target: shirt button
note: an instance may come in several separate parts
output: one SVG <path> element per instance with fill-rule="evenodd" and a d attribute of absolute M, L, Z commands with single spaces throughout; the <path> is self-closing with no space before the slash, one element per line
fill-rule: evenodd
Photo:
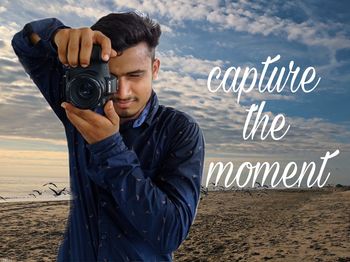
<path fill-rule="evenodd" d="M 101 201 L 101 206 L 104 207 L 108 204 L 107 203 L 106 201 Z"/>
<path fill-rule="evenodd" d="M 106 240 L 107 238 L 107 234 L 106 233 L 102 233 L 101 236 L 101 240 Z"/>

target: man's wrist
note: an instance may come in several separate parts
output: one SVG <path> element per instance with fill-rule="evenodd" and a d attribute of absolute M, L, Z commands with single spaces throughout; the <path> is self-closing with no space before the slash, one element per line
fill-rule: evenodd
<path fill-rule="evenodd" d="M 52 40 L 56 32 L 60 29 L 67 28 L 71 27 L 66 26 L 59 20 L 55 18 L 45 18 L 47 19 L 37 20 L 26 24 L 23 29 L 23 36 L 26 40 L 30 46 L 35 46 L 41 40 L 42 44 L 39 48 L 45 48 L 49 50 L 53 51 L 53 53 L 57 54 L 57 49 L 56 45 Z M 42 52 L 42 50 L 39 51 Z"/>
<path fill-rule="evenodd" d="M 33 33 L 30 34 L 29 38 L 32 44 L 32 45 L 36 45 L 41 39 L 39 35 L 38 34 L 33 32 Z"/>
<path fill-rule="evenodd" d="M 99 162 L 100 162 L 107 159 L 112 156 L 117 155 L 128 149 L 125 144 L 124 145 L 123 139 L 119 132 L 118 132 L 98 142 L 91 144 L 87 144 L 86 146 L 87 148 L 91 153 L 94 161 Z"/>

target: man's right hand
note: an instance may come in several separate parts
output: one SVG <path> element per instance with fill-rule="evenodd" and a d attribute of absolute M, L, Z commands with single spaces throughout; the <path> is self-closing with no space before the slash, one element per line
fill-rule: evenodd
<path fill-rule="evenodd" d="M 110 57 L 114 57 L 117 56 L 117 52 L 111 47 L 111 42 L 109 38 L 99 31 L 94 31 L 87 27 L 75 29 L 66 28 L 57 30 L 53 40 L 57 47 L 58 57 L 62 64 L 68 66 L 75 67 L 79 65 L 79 63 L 82 67 L 86 67 L 89 65 L 93 44 L 99 44 L 102 48 L 102 58 L 104 61 L 108 61 Z"/>

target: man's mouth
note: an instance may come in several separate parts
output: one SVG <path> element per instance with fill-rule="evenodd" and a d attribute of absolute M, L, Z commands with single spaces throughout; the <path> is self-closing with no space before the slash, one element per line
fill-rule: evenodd
<path fill-rule="evenodd" d="M 134 101 L 135 103 L 135 99 L 114 99 L 114 100 L 118 107 L 122 108 L 126 108 L 130 106 Z"/>

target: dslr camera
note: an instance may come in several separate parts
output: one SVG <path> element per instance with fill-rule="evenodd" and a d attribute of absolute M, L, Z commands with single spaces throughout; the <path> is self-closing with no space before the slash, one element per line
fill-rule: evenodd
<path fill-rule="evenodd" d="M 117 81 L 116 77 L 110 74 L 109 71 L 108 63 L 102 60 L 101 55 L 102 51 L 100 45 L 93 45 L 91 57 L 89 66 L 84 68 L 80 66 L 73 68 L 68 68 L 63 78 L 63 86 L 61 95 L 64 101 L 68 102 L 81 109 L 89 109 L 93 110 L 100 106 L 103 106 L 112 97 L 113 93 L 117 92 Z"/>

